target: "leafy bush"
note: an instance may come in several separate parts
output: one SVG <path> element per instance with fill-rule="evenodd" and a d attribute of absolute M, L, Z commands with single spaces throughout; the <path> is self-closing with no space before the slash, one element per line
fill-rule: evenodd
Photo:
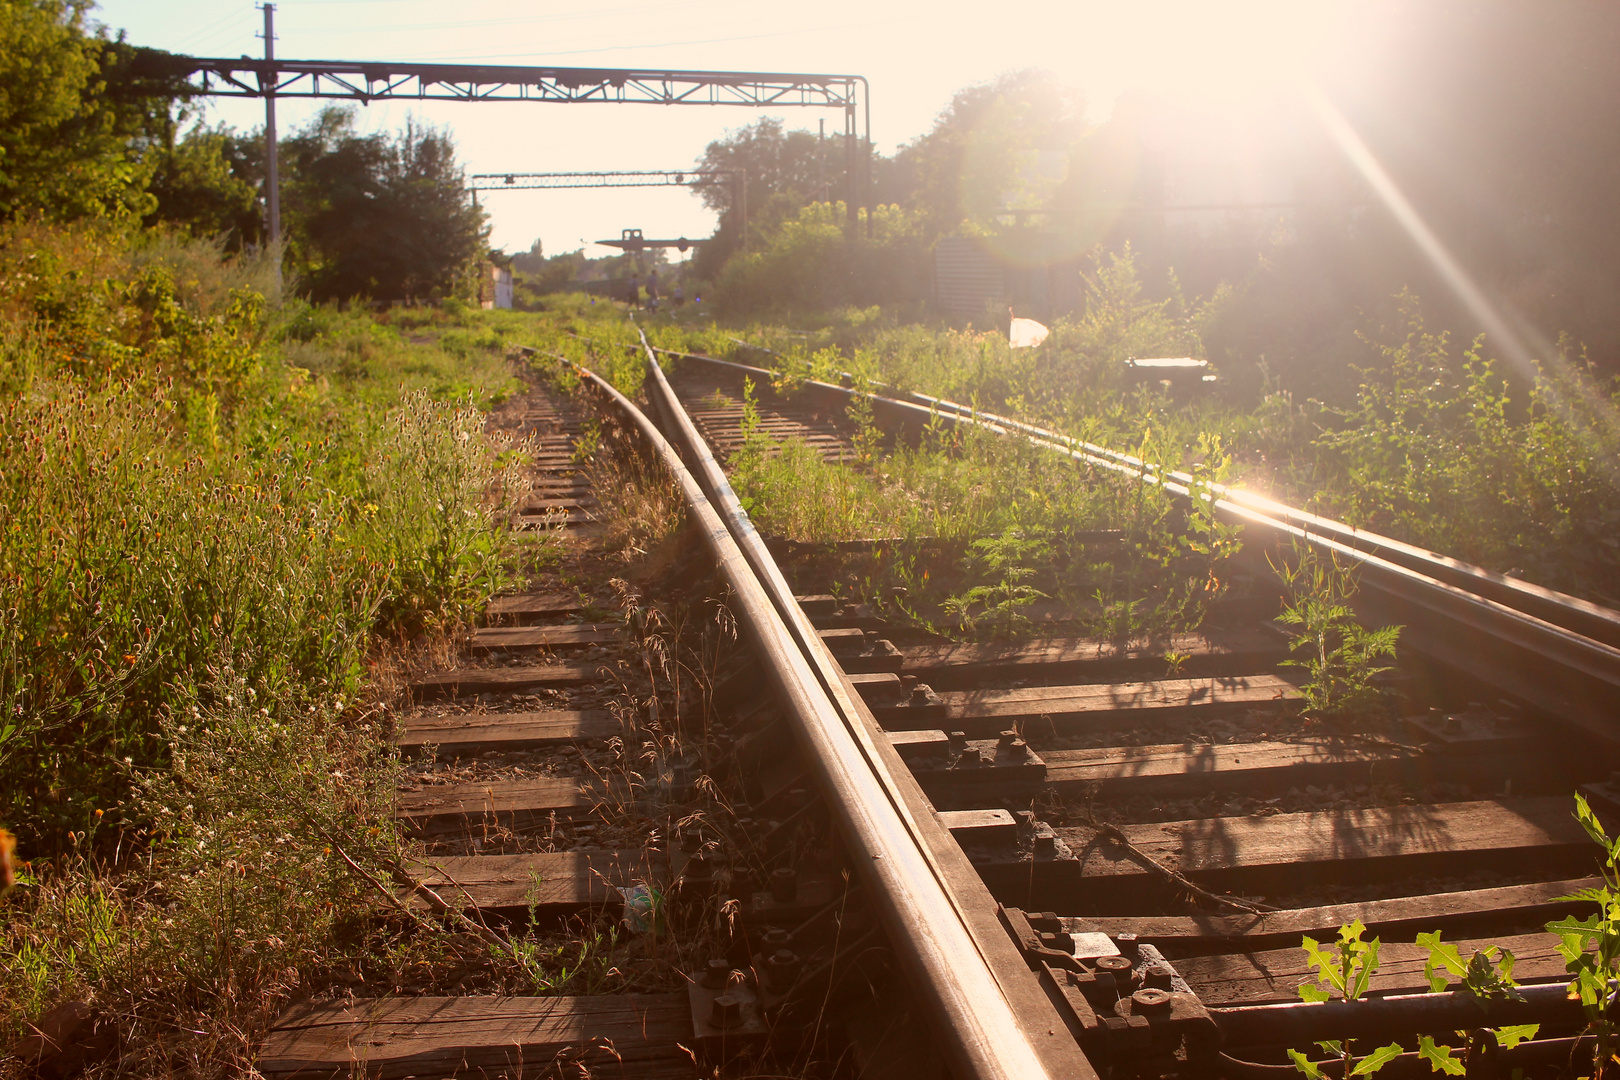
<path fill-rule="evenodd" d="M 10 733 L 0 737 L 0 818 L 21 826 L 35 850 L 121 801 L 128 767 L 162 762 L 156 727 L 175 696 L 205 697 L 208 672 L 228 664 L 254 691 L 274 701 L 296 686 L 353 697 L 372 634 L 454 623 L 494 588 L 499 576 L 498 508 L 482 504 L 492 468 L 478 441 L 478 414 L 434 404 L 418 393 L 374 421 L 358 413 L 346 438 L 296 446 L 260 430 L 235 453 L 199 454 L 176 447 L 171 436 L 178 404 L 162 392 L 122 383 L 105 390 L 60 389 L 58 396 L 7 401 L 0 441 L 0 592 L 0 700 Z"/>
<path fill-rule="evenodd" d="M 720 309 L 729 314 L 822 310 L 856 302 L 917 303 L 927 298 L 931 276 L 928 253 L 914 216 L 896 206 L 878 206 L 872 213 L 872 238 L 867 238 L 865 220 L 851 229 L 843 202 L 811 203 L 766 233 L 758 251 L 731 256 L 715 285 Z"/>
<path fill-rule="evenodd" d="M 1355 406 L 1330 413 L 1337 423 L 1319 438 L 1321 505 L 1347 521 L 1502 571 L 1515 571 L 1549 586 L 1593 595 L 1620 596 L 1620 476 L 1613 467 L 1620 450 L 1612 419 L 1620 398 L 1614 386 L 1602 387 L 1581 364 L 1562 356 L 1536 370 L 1519 399 L 1497 362 L 1484 357 L 1482 338 L 1457 358 L 1446 335 L 1428 332 L 1415 298 L 1404 294 L 1402 337 L 1380 347 L 1381 363 L 1366 370 Z"/>

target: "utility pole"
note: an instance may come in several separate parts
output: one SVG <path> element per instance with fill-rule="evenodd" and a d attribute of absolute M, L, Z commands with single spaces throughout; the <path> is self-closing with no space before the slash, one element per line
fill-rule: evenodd
<path fill-rule="evenodd" d="M 267 230 L 271 256 L 274 261 L 276 286 L 279 300 L 281 281 L 281 226 L 279 188 L 279 169 L 274 88 L 276 77 L 273 71 L 261 79 L 261 88 L 264 92 L 266 107 L 266 190 Z M 264 51 L 266 61 L 274 61 L 274 3 L 265 3 L 263 7 L 264 19 Z"/>
<path fill-rule="evenodd" d="M 819 127 L 817 153 L 818 169 L 818 183 L 820 194 L 820 201 L 824 203 L 828 201 L 828 193 L 826 179 L 825 139 L 825 117 L 820 117 L 819 122 Z"/>

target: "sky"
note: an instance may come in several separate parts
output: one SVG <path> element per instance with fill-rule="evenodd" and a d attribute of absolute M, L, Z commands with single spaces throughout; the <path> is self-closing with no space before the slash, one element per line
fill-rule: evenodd
<path fill-rule="evenodd" d="M 786 4 L 769 0 L 654 3 L 649 0 L 458 0 L 284 0 L 275 7 L 278 58 L 529 64 L 860 74 L 870 79 L 873 142 L 886 155 L 929 130 L 956 91 L 1024 67 L 1045 67 L 1082 89 L 1094 119 L 1105 120 L 1120 94 L 1142 88 L 1166 95 L 1237 101 L 1287 76 L 1331 47 L 1343 6 L 1327 0 L 1034 0 L 998 5 L 849 0 Z M 398 130 L 409 116 L 450 130 L 468 173 L 673 169 L 690 167 L 710 142 L 765 115 L 778 115 L 789 128 L 843 130 L 839 110 L 790 109 L 774 114 L 746 108 L 595 104 L 384 102 L 361 107 L 357 119 L 362 131 Z M 584 247 L 594 258 L 614 251 L 589 243 L 637 227 L 647 235 L 701 237 L 713 232 L 714 216 L 685 188 L 500 192 L 485 196 L 495 247 L 525 251 L 538 237 L 548 255 Z M 263 12 L 249 0 L 103 0 L 95 18 L 136 44 L 199 56 L 262 56 Z M 220 100 L 207 107 L 204 120 L 248 130 L 263 124 L 263 103 L 255 100 Z M 280 101 L 277 123 L 283 133 L 296 129 L 322 106 L 316 101 Z"/>

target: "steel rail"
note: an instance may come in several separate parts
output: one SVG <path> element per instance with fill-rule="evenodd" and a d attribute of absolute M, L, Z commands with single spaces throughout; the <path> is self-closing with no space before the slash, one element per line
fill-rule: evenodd
<path fill-rule="evenodd" d="M 1620 611 L 1435 552 L 1294 507 L 1245 489 L 1217 484 L 1207 488 L 1220 502 L 1242 507 L 1311 534 L 1335 541 L 1356 552 L 1362 552 L 1477 594 L 1610 645 L 1620 646 Z M 1025 436 L 1040 444 L 1081 454 L 1091 463 L 1167 483 L 1183 495 L 1196 478 L 1180 470 L 1163 470 L 1141 458 L 1027 423 L 926 394 L 875 384 L 895 396 L 868 393 L 871 398 L 918 405 L 946 415 Z M 678 354 L 713 363 L 749 367 L 697 354 Z M 852 393 L 853 388 L 811 381 L 818 387 Z M 745 347 L 780 356 L 772 350 L 732 338 Z"/>
<path fill-rule="evenodd" d="M 1200 485 L 1187 473 L 1159 469 L 1142 459 L 922 393 L 892 398 L 852 387 L 806 379 L 805 386 L 822 395 L 862 396 L 900 422 L 920 427 L 938 416 L 1000 434 L 1016 435 L 1082 463 L 1126 475 L 1186 497 L 1206 497 L 1225 518 L 1271 533 L 1273 542 L 1297 541 L 1356 564 L 1365 589 L 1379 594 L 1380 606 L 1422 631 L 1403 639 L 1414 649 L 1554 712 L 1612 744 L 1620 741 L 1613 701 L 1620 692 L 1620 647 L 1605 638 L 1620 641 L 1620 612 L 1500 575 L 1227 487 Z M 701 355 L 664 350 L 668 354 L 730 369 L 754 378 L 772 378 L 776 372 Z M 1559 676 L 1549 679 L 1548 663 L 1556 668 Z"/>
<path fill-rule="evenodd" d="M 980 1080 L 1023 1080 L 1056 1075 L 1033 1046 L 1012 1005 L 947 892 L 934 873 L 916 834 L 898 814 L 895 797 L 848 723 L 734 536 L 736 504 L 718 510 L 666 438 L 624 395 L 588 369 L 575 365 L 583 378 L 607 395 L 641 432 L 681 488 L 698 531 L 734 593 L 733 604 L 811 758 L 835 798 L 829 799 L 861 875 L 881 904 L 893 949 L 911 965 L 920 991 L 932 1006 L 953 1075 Z M 1082 1057 L 1083 1072 L 1068 1071 L 1069 1076 L 1095 1077 Z M 1059 1025 L 1047 1034 L 1069 1041 L 1068 1031 Z"/>

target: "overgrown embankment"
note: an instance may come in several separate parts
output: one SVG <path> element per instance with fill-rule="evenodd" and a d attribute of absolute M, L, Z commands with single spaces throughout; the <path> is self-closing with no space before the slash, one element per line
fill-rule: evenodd
<path fill-rule="evenodd" d="M 228 1072 L 275 1001 L 370 952 L 356 918 L 378 901 L 349 862 L 383 867 L 398 849 L 391 819 L 393 765 L 380 730 L 401 648 L 444 637 L 476 611 L 505 574 L 510 542 L 497 482 L 511 450 L 485 438 L 482 411 L 511 388 L 502 341 L 456 308 L 371 314 L 267 303 L 268 267 L 203 243 L 105 230 L 14 229 L 0 240 L 0 821 L 16 835 L 16 886 L 0 905 L 0 1041 L 17 1038 L 54 1006 L 77 1000 L 117 1026 L 125 1066 L 140 1071 Z"/>

